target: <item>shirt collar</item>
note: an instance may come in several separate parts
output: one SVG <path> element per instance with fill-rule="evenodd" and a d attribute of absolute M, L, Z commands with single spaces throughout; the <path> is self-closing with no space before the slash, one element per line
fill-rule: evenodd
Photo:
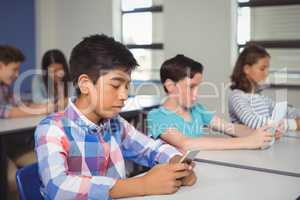
<path fill-rule="evenodd" d="M 88 119 L 76 106 L 74 103 L 76 99 L 75 97 L 70 97 L 69 100 L 68 105 L 65 111 L 65 116 L 69 119 L 73 121 L 78 125 L 83 128 L 88 128 L 91 132 L 92 133 L 96 133 L 103 132 L 105 128 L 109 125 L 109 120 L 106 120 L 98 124 L 96 124 Z"/>

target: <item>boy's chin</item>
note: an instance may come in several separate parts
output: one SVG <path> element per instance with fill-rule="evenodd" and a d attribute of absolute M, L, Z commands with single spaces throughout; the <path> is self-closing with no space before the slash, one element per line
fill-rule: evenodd
<path fill-rule="evenodd" d="M 8 80 L 4 80 L 3 83 L 8 86 L 10 86 L 13 82 L 15 80 L 10 80 L 12 79 Z"/>
<path fill-rule="evenodd" d="M 112 118 L 116 116 L 120 113 L 120 111 L 110 110 L 112 111 L 107 111 L 101 114 L 102 119 L 103 118 L 107 118 L 106 119 Z"/>

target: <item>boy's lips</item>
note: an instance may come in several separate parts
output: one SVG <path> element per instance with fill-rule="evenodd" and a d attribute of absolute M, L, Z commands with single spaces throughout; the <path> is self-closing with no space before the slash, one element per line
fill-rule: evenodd
<path fill-rule="evenodd" d="M 113 108 L 122 109 L 124 105 L 119 105 L 121 106 L 113 106 Z"/>

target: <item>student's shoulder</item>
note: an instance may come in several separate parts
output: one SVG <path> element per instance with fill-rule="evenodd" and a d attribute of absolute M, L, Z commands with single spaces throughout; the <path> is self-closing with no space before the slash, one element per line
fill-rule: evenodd
<path fill-rule="evenodd" d="M 64 129 L 64 113 L 62 112 L 57 112 L 49 115 L 42 119 L 37 126 L 36 131 L 37 132 L 45 132 L 46 130 L 53 129 L 58 129 L 63 131 Z"/>
<path fill-rule="evenodd" d="M 238 89 L 234 89 L 230 91 L 230 94 L 246 94 L 246 92 L 242 90 Z"/>
<path fill-rule="evenodd" d="M 203 104 L 197 103 L 191 108 L 197 112 L 202 112 L 200 113 L 204 112 L 208 112 L 208 110 Z"/>
<path fill-rule="evenodd" d="M 234 89 L 230 91 L 229 94 L 229 99 L 241 98 L 246 97 L 247 97 L 247 93 L 245 91 L 238 89 Z"/>
<path fill-rule="evenodd" d="M 147 116 L 147 119 L 155 120 L 156 119 L 166 118 L 168 114 L 169 113 L 167 109 L 166 109 L 162 106 L 158 107 L 160 108 L 156 108 L 150 111 Z"/>
<path fill-rule="evenodd" d="M 64 116 L 64 113 L 62 112 L 56 112 L 48 115 L 40 121 L 39 125 L 44 125 L 49 124 L 56 123 L 60 121 L 61 121 Z"/>
<path fill-rule="evenodd" d="M 56 112 L 58 113 L 54 113 L 47 116 L 40 121 L 35 130 L 35 140 L 38 141 L 51 135 L 51 137 L 56 137 L 58 138 L 65 137 L 65 134 L 64 123 L 62 123 L 63 116 L 64 116 L 62 112 Z"/>

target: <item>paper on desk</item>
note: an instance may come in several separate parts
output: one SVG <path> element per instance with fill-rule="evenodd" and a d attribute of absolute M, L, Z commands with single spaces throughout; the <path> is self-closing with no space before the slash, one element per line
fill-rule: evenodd
<path fill-rule="evenodd" d="M 272 118 L 272 121 L 276 124 L 277 122 L 277 124 L 282 120 L 285 118 L 286 118 L 287 112 L 287 101 L 283 101 L 285 102 L 280 102 L 276 103 L 276 104 L 273 110 L 271 120 Z"/>
<path fill-rule="evenodd" d="M 287 112 L 287 101 L 283 101 L 285 102 L 280 102 L 276 103 L 276 104 L 273 110 L 271 118 L 271 124 L 275 127 L 272 127 L 269 131 L 275 135 L 276 129 L 279 125 L 280 122 L 286 118 Z M 272 139 L 272 140 L 266 148 L 274 144 L 275 140 L 275 138 Z"/>

